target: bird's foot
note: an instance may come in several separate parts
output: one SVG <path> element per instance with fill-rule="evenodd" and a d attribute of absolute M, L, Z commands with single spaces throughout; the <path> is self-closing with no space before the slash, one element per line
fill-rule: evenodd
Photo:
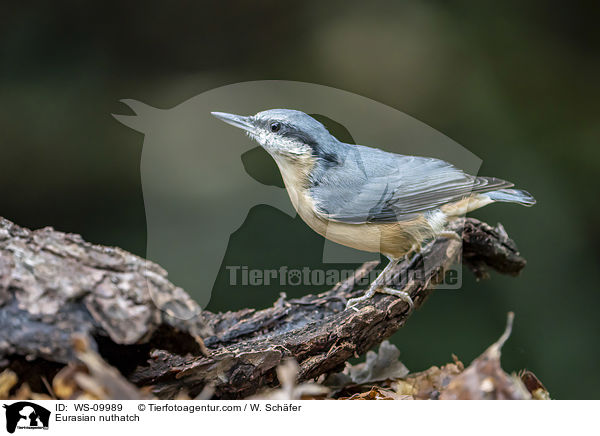
<path fill-rule="evenodd" d="M 381 287 L 370 289 L 362 296 L 357 298 L 353 298 L 348 300 L 346 305 L 346 309 L 352 309 L 358 312 L 356 305 L 361 302 L 369 300 L 376 292 L 392 295 L 397 297 L 408 304 L 409 308 L 409 314 L 414 308 L 414 303 L 410 295 L 406 290 L 410 285 L 409 283 L 405 289 L 401 290 L 394 289 L 387 287 Z"/>
<path fill-rule="evenodd" d="M 369 300 L 375 293 L 376 292 L 376 288 L 370 288 L 370 289 L 366 291 L 364 295 L 360 297 L 349 299 L 346 304 L 346 309 L 352 309 L 358 312 L 356 305 L 361 302 Z"/>
<path fill-rule="evenodd" d="M 378 291 L 379 292 L 395 296 L 401 300 L 407 303 L 409 307 L 409 314 L 414 308 L 414 303 L 408 291 L 405 290 L 411 285 L 409 283 L 403 290 L 399 290 L 387 287 L 380 288 Z"/>

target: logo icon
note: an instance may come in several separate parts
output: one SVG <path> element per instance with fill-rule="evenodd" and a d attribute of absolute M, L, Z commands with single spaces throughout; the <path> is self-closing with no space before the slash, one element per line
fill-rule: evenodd
<path fill-rule="evenodd" d="M 16 429 L 48 429 L 49 421 L 51 412 L 45 408 L 34 403 L 26 401 L 21 401 L 8 405 L 4 405 L 6 417 L 6 428 L 9 433 L 14 433 Z"/>
<path fill-rule="evenodd" d="M 134 114 L 114 116 L 119 122 L 144 135 L 140 169 L 146 215 L 147 235 L 146 257 L 167 269 L 171 281 L 186 290 L 204 309 L 212 299 L 226 303 L 235 285 L 226 279 L 244 264 L 251 270 L 278 270 L 283 266 L 289 267 L 288 284 L 292 286 L 310 286 L 299 274 L 306 267 L 312 270 L 355 269 L 364 262 L 380 259 L 379 253 L 362 251 L 333 242 L 335 237 L 322 240 L 300 220 L 287 192 L 276 163 L 263 147 L 211 115 L 213 111 L 250 115 L 266 109 L 291 108 L 301 111 L 324 124 L 331 134 L 344 143 L 382 147 L 385 151 L 403 155 L 435 157 L 453 164 L 470 174 L 477 174 L 482 160 L 451 139 L 427 125 L 393 108 L 361 96 L 337 89 L 309 83 L 265 80 L 233 84 L 207 91 L 168 109 L 155 108 L 142 102 L 128 99 L 122 101 Z M 162 297 L 150 278 L 147 288 L 157 306 L 176 318 L 189 319 L 197 314 L 183 307 L 175 307 Z M 457 264 L 457 280 L 438 282 L 437 289 L 460 289 L 460 264 Z M 281 285 L 274 284 L 269 287 L 276 296 L 281 290 Z M 386 196 L 385 185 L 381 184 L 383 191 L 364 195 Z M 296 247 L 303 249 L 285 251 L 282 247 Z M 360 162 L 366 159 L 357 147 Z M 324 232 L 336 232 L 328 226 Z"/>

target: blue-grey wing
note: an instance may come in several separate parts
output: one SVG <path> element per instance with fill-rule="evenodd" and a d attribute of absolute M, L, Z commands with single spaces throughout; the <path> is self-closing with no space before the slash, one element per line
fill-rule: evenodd
<path fill-rule="evenodd" d="M 466 197 L 475 192 L 484 192 L 513 186 L 508 182 L 493 178 L 471 176 L 450 164 L 438 159 L 394 154 L 363 146 L 347 146 L 343 159 L 336 165 L 325 166 L 318 164 L 314 171 L 313 184 L 310 188 L 318 213 L 332 220 L 356 224 L 373 222 L 388 223 L 411 219 L 420 214 Z"/>

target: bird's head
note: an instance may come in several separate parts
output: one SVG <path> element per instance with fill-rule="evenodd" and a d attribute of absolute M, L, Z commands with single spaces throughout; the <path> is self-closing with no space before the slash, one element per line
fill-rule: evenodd
<path fill-rule="evenodd" d="M 268 152 L 276 158 L 287 158 L 291 159 L 301 157 L 318 156 L 320 145 L 337 141 L 322 124 L 310 116 L 300 111 L 284 109 L 273 109 L 260 112 L 252 116 L 243 116 L 219 112 L 211 112 L 215 117 L 227 123 L 244 130 L 251 138 L 255 140 Z"/>

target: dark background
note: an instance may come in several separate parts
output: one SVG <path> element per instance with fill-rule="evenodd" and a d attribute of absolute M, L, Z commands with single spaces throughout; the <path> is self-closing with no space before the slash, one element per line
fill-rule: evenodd
<path fill-rule="evenodd" d="M 145 252 L 145 218 L 139 167 L 143 137 L 115 121 L 109 114 L 127 112 L 117 100 L 130 97 L 166 109 L 214 87 L 247 80 L 280 79 L 319 83 L 360 94 L 399 109 L 448 135 L 484 160 L 480 173 L 511 180 L 534 194 L 539 202 L 532 210 L 510 205 L 494 205 L 472 214 L 491 223 L 502 222 L 530 263 L 518 279 L 493 275 L 492 280 L 477 283 L 466 272 L 462 291 L 438 292 L 393 339 L 411 371 L 449 361 L 452 352 L 468 363 L 501 334 L 508 310 L 516 311 L 514 334 L 504 348 L 503 365 L 508 372 L 527 367 L 537 374 L 555 398 L 600 398 L 599 296 L 597 281 L 600 239 L 597 176 L 599 169 L 600 64 L 597 25 L 600 13 L 597 2 L 573 4 L 556 1 L 502 2 L 289 2 L 95 2 L 4 2 L 0 3 L 0 215 L 32 229 L 48 225 L 83 235 L 88 241 L 121 247 L 143 256 Z M 234 235 L 230 244 L 270 264 L 302 265 L 323 240 L 300 222 L 293 222 L 294 240 L 306 241 L 300 248 L 264 250 L 260 242 L 242 234 Z M 208 309 L 225 310 L 246 306 L 265 307 L 276 298 L 280 290 L 274 287 L 242 293 L 218 286 Z M 247 222 L 261 226 L 277 218 L 277 214 L 259 207 L 252 210 Z M 302 289 L 286 289 L 289 295 L 302 295 Z M 285 238 L 288 230 L 274 231 L 278 239 Z"/>

